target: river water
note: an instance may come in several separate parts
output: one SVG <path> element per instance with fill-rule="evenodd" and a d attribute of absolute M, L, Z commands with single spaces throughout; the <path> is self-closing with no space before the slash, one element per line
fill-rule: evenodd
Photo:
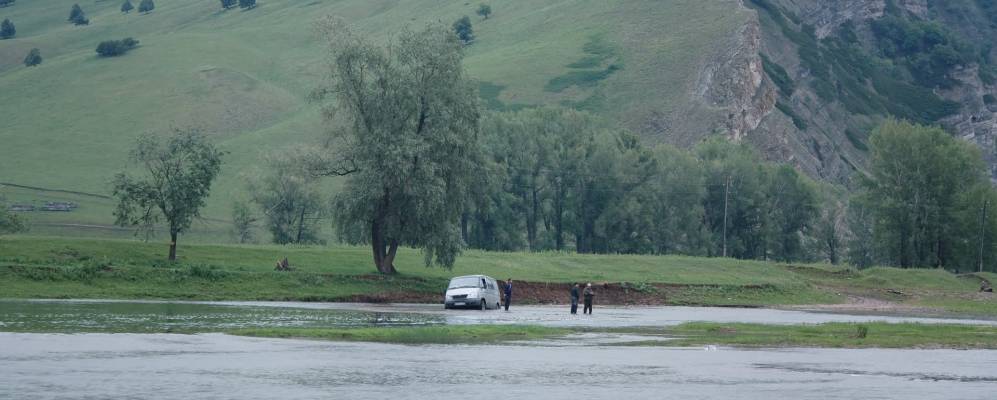
<path fill-rule="evenodd" d="M 994 321 L 915 319 L 896 317 L 854 316 L 783 311 L 682 308 L 597 308 L 593 317 L 567 316 L 561 307 L 517 307 L 510 311 L 470 311 L 444 312 L 435 306 L 266 303 L 183 303 L 65 301 L 0 301 L 0 332 L 0 359 L 0 399 L 428 399 L 478 396 L 526 399 L 592 398 L 761 399 L 997 399 L 997 351 L 772 349 L 621 347 L 600 345 L 600 338 L 583 335 L 547 342 L 481 346 L 415 346 L 236 337 L 217 333 L 183 334 L 161 332 L 208 332 L 248 326 L 343 326 L 460 323 L 535 323 L 558 326 L 658 326 L 690 321 L 797 323 L 874 320 L 994 324 Z"/>

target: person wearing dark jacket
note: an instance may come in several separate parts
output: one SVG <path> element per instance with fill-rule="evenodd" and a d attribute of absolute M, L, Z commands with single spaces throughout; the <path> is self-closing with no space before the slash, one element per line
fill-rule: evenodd
<path fill-rule="evenodd" d="M 587 284 L 583 292 L 584 299 L 584 303 L 583 314 L 587 314 L 592 315 L 592 306 L 594 294 L 591 283 L 587 283 Z"/>
<path fill-rule="evenodd" d="M 512 290 L 512 280 L 510 277 L 506 282 L 504 289 L 505 304 L 504 302 L 505 311 L 508 311 L 511 302 Z"/>
<path fill-rule="evenodd" d="M 571 304 L 570 313 L 573 314 L 577 314 L 577 310 L 580 296 L 579 295 L 579 283 L 573 283 L 570 292 L 570 300 Z"/>

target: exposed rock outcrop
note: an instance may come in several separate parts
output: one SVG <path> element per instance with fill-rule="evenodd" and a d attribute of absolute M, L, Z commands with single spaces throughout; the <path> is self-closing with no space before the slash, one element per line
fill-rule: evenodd
<path fill-rule="evenodd" d="M 734 140 L 740 140 L 749 132 L 757 129 L 763 118 L 773 111 L 777 95 L 773 85 L 767 79 L 764 72 L 760 55 L 761 43 L 760 27 L 757 19 L 752 19 L 742 27 L 734 37 L 720 47 L 701 72 L 697 86 L 697 97 L 712 107 L 723 109 L 726 114 L 720 129 Z"/>
<path fill-rule="evenodd" d="M 861 21 L 879 18 L 884 15 L 887 5 L 886 0 L 834 0 L 832 1 L 818 1 L 794 3 L 798 7 L 798 14 L 805 23 L 813 26 L 818 38 L 823 38 L 831 34 L 836 28 L 849 21 Z M 927 0 L 898 0 L 895 4 L 920 17 L 926 17 L 928 12 Z"/>

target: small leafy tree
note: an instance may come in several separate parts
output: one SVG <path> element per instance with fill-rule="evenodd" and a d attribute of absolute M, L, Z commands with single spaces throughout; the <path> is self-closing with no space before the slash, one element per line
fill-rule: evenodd
<path fill-rule="evenodd" d="M 71 10 L 68 20 L 75 25 L 88 25 L 89 21 L 86 17 L 84 12 L 78 4 L 74 4 Z"/>
<path fill-rule="evenodd" d="M 0 24 L 0 39 L 6 39 L 13 38 L 16 34 L 16 30 L 14 24 L 8 19 L 4 19 Z"/>
<path fill-rule="evenodd" d="M 222 8 L 226 10 L 236 6 L 237 4 L 237 0 L 220 0 Z"/>
<path fill-rule="evenodd" d="M 129 13 L 132 9 L 133 11 L 134 7 L 130 1 L 131 0 L 124 0 L 126 1 L 122 4 L 120 9 L 122 13 Z"/>
<path fill-rule="evenodd" d="M 11 6 L 15 3 L 16 0 L 0 0 L 0 8 Z"/>
<path fill-rule="evenodd" d="M 147 14 L 155 9 L 155 5 L 153 1 L 154 0 L 141 0 L 141 1 L 138 7 L 138 12 L 142 13 Z"/>
<path fill-rule="evenodd" d="M 149 134 L 139 137 L 130 159 L 144 171 L 143 177 L 135 177 L 123 172 L 116 175 L 113 182 L 113 195 L 119 200 L 115 212 L 116 223 L 122 226 L 133 226 L 149 229 L 162 220 L 166 222 L 170 234 L 169 261 L 176 261 L 176 245 L 178 236 L 189 229 L 194 219 L 200 216 L 200 209 L 204 206 L 212 184 L 221 169 L 223 152 L 219 150 L 202 134 L 195 130 L 181 130 L 177 129 L 172 136 L 165 138 Z"/>
<path fill-rule="evenodd" d="M 23 221 L 16 215 L 9 211 L 4 198 L 0 197 L 0 234 L 9 233 L 16 233 L 26 231 L 27 229 Z"/>
<path fill-rule="evenodd" d="M 253 200 L 265 213 L 266 227 L 271 233 L 273 242 L 277 244 L 304 243 L 320 243 L 318 224 L 323 213 L 325 202 L 319 194 L 315 176 L 310 173 L 306 164 L 307 150 L 303 148 L 295 148 L 284 152 L 276 153 L 266 156 L 266 171 L 250 182 L 250 191 L 253 195 Z"/>
<path fill-rule="evenodd" d="M 256 7 L 257 5 L 256 0 L 239 0 L 238 3 L 239 3 L 239 7 L 243 9 L 251 9 Z"/>
<path fill-rule="evenodd" d="M 37 48 L 32 48 L 27 55 L 24 60 L 24 65 L 28 67 L 36 66 L 42 63 L 42 58 L 40 54 L 40 50 Z"/>
<path fill-rule="evenodd" d="M 256 219 L 253 214 L 251 208 L 244 202 L 239 201 L 234 203 L 232 213 L 233 233 L 237 241 L 242 244 L 254 242 L 254 234 L 253 230 Z"/>
<path fill-rule="evenodd" d="M 481 4 L 478 9 L 477 12 L 478 15 L 483 17 L 484 19 L 488 19 L 492 12 L 491 6 L 487 4 Z"/>
<path fill-rule="evenodd" d="M 453 24 L 453 29 L 457 36 L 464 45 L 471 43 L 474 39 L 473 29 L 470 18 L 468 16 L 464 16 L 458 20 Z"/>

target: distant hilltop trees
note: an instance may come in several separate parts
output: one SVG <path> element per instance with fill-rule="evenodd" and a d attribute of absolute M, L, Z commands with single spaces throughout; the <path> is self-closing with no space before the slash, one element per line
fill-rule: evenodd
<path fill-rule="evenodd" d="M 0 8 L 11 6 L 15 3 L 15 0 L 0 0 Z"/>
<path fill-rule="evenodd" d="M 122 13 L 129 13 L 132 9 L 133 11 L 134 7 L 130 0 L 125 0 L 120 9 Z"/>

